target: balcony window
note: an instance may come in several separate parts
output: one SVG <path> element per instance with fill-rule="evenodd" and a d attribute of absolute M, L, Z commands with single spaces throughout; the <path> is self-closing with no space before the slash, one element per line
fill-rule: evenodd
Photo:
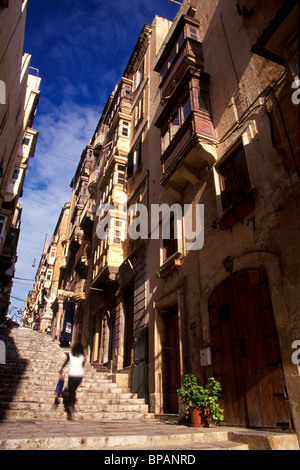
<path fill-rule="evenodd" d="M 118 164 L 117 169 L 117 183 L 123 185 L 125 184 L 125 180 L 126 166 L 121 164 Z"/>
<path fill-rule="evenodd" d="M 6 217 L 4 216 L 0 216 L 0 236 L 3 236 L 4 235 L 4 231 L 6 222 Z"/>
<path fill-rule="evenodd" d="M 20 171 L 20 169 L 16 169 L 16 167 L 13 172 L 12 179 L 12 180 L 17 181 L 19 177 Z"/>
<path fill-rule="evenodd" d="M 183 43 L 185 38 L 184 31 L 185 30 L 182 30 L 171 51 L 161 70 L 161 79 L 163 79 L 166 74 L 171 66 Z M 195 29 L 196 33 L 198 32 Z M 189 35 L 189 37 L 193 37 L 191 36 Z"/>
<path fill-rule="evenodd" d="M 190 26 L 188 28 L 188 34 L 189 38 L 193 39 L 197 41 L 199 40 L 198 31 L 198 30 Z"/>
<path fill-rule="evenodd" d="M 187 118 L 191 112 L 191 101 L 189 96 L 185 96 L 185 97 L 179 107 L 171 114 L 171 118 L 169 122 L 166 127 L 162 129 L 162 154 L 166 150 L 172 140 Z"/>
<path fill-rule="evenodd" d="M 22 145 L 24 145 L 28 146 L 30 144 L 31 138 L 29 134 L 25 134 L 25 136 L 23 140 Z"/>

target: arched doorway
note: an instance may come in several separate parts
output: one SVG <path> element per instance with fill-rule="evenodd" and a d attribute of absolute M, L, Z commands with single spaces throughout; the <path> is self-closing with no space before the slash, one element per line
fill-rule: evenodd
<path fill-rule="evenodd" d="M 286 428 L 291 427 L 291 421 L 283 374 L 280 349 L 266 272 L 262 270 L 253 269 L 237 273 L 224 280 L 215 290 L 209 299 L 209 311 L 213 360 L 214 377 L 222 383 L 223 391 L 222 406 L 225 412 L 225 420 L 224 424 L 232 426 L 245 426 L 265 428 Z"/>

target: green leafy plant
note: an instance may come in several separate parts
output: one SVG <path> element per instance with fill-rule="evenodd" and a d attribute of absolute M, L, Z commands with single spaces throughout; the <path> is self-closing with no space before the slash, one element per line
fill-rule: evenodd
<path fill-rule="evenodd" d="M 204 408 L 209 410 L 209 418 L 212 423 L 217 424 L 224 420 L 223 411 L 217 403 L 222 389 L 220 383 L 213 378 L 209 378 L 207 384 L 204 386 L 200 386 L 195 375 L 191 374 L 187 374 L 184 378 L 183 387 L 177 390 L 178 395 L 187 408 Z"/>
<path fill-rule="evenodd" d="M 156 279 L 161 279 L 162 275 L 161 277 L 162 273 L 162 269 L 160 269 L 160 270 L 156 272 Z"/>

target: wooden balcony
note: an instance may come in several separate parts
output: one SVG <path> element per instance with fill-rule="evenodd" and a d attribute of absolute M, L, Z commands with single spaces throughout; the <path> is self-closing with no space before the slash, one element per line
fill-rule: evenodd
<path fill-rule="evenodd" d="M 81 244 L 83 237 L 83 231 L 78 225 L 74 226 L 70 237 L 70 241 L 69 250 L 72 252 L 76 252 Z"/>
<path fill-rule="evenodd" d="M 162 81 L 159 87 L 161 91 L 162 100 L 164 101 L 171 96 L 173 92 L 176 88 L 178 84 L 182 79 L 190 67 L 194 67 L 204 69 L 204 63 L 202 47 L 201 43 L 190 38 L 186 38 L 180 50 L 176 56 L 170 68 L 165 76 Z"/>
<path fill-rule="evenodd" d="M 75 302 L 80 302 L 85 301 L 86 297 L 86 280 L 84 279 L 78 279 L 74 284 L 74 298 Z"/>
<path fill-rule="evenodd" d="M 199 181 L 201 172 L 206 166 L 211 166 L 215 163 L 217 156 L 215 148 L 212 144 L 216 141 L 214 127 L 209 113 L 202 110 L 193 110 L 178 131 L 161 157 L 162 171 L 162 178 L 161 183 L 177 200 L 181 199 L 183 191 L 188 184 L 195 184 Z"/>

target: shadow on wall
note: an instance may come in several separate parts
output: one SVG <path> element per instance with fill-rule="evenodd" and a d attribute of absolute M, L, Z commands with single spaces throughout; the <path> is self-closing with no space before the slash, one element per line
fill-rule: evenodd
<path fill-rule="evenodd" d="M 21 358 L 19 354 L 10 330 L 9 328 L 0 328 L 0 342 L 1 346 L 0 369 L 0 394 L 1 398 L 0 405 L 0 422 L 8 418 L 9 418 L 8 413 L 17 394 L 19 384 L 26 372 L 28 364 L 28 360 Z"/>

